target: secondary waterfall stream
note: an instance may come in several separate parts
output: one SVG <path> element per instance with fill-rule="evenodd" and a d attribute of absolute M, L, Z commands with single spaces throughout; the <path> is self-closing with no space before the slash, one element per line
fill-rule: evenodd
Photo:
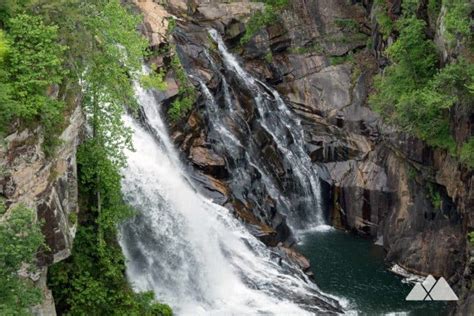
<path fill-rule="evenodd" d="M 243 69 L 215 30 L 210 30 L 209 34 L 216 44 L 215 49 L 202 48 L 198 65 L 205 64 L 212 79 L 198 68 L 187 69 L 188 75 L 202 93 L 199 102 L 206 133 L 205 143 L 218 155 L 225 158 L 226 170 L 225 181 L 236 200 L 250 202 L 253 214 L 263 223 L 273 228 L 288 225 L 303 242 L 298 248 L 312 260 L 313 271 L 324 290 L 340 296 L 336 297 L 324 293 L 298 268 L 282 259 L 277 250 L 267 247 L 254 236 L 260 236 L 249 224 L 239 220 L 226 208 L 209 199 L 202 192 L 197 175 L 182 161 L 172 142 L 161 114 L 163 110 L 154 93 L 135 86 L 141 113 L 140 119 L 125 116 L 126 125 L 132 129 L 135 151 L 127 153 L 128 165 L 123 171 L 123 191 L 125 200 L 137 210 L 137 215 L 122 226 L 120 242 L 127 260 L 127 276 L 136 291 L 154 291 L 158 300 L 170 304 L 178 315 L 298 315 L 342 312 L 341 304 L 353 314 L 359 312 L 380 313 L 418 311 L 415 307 L 406 309 L 401 301 L 407 286 L 385 270 L 382 256 L 360 255 L 372 249 L 369 241 L 365 244 L 334 230 L 326 232 L 319 175 L 325 171 L 312 162 L 305 150 L 303 129 L 299 120 L 276 91 Z M 290 233 L 279 238 L 289 246 L 296 241 Z M 377 291 L 378 297 L 375 301 L 367 300 L 368 293 L 363 290 Z M 334 272 L 332 261 L 337 261 L 341 268 Z M 352 244 L 355 250 L 353 259 L 349 255 Z"/>
<path fill-rule="evenodd" d="M 126 201 L 137 210 L 138 214 L 121 228 L 121 244 L 127 259 L 127 275 L 134 288 L 139 291 L 152 290 L 158 299 L 171 305 L 178 314 L 188 315 L 205 314 L 233 315 L 252 314 L 294 314 L 303 315 L 309 311 L 331 311 L 338 307 L 336 301 L 320 293 L 317 287 L 300 272 L 284 262 L 279 263 L 270 250 L 253 236 L 224 208 L 211 202 L 199 194 L 187 179 L 160 115 L 161 110 L 152 93 L 136 87 L 137 97 L 147 124 L 146 128 L 130 116 L 125 117 L 126 125 L 132 128 L 135 151 L 127 153 L 128 165 L 123 171 L 123 191 Z"/>
<path fill-rule="evenodd" d="M 278 93 L 266 84 L 255 78 L 242 68 L 236 59 L 228 50 L 217 30 L 210 30 L 209 34 L 216 43 L 219 55 L 224 67 L 223 71 L 219 68 L 211 55 L 205 51 L 214 74 L 219 77 L 224 97 L 223 102 L 218 102 L 203 81 L 197 75 L 192 77 L 200 82 L 200 87 L 207 100 L 206 109 L 208 114 L 211 132 L 216 139 L 216 150 L 228 157 L 237 157 L 230 163 L 232 175 L 231 179 L 233 191 L 240 192 L 242 187 L 251 187 L 252 181 L 248 175 L 250 169 L 254 167 L 262 178 L 262 182 L 272 199 L 278 202 L 278 207 L 287 217 L 290 226 L 296 230 L 302 230 L 315 228 L 324 224 L 321 196 L 320 182 L 315 169 L 308 155 L 305 151 L 303 142 L 304 136 L 300 121 L 292 114 Z M 276 180 L 279 171 L 272 168 L 268 161 L 272 159 L 261 148 L 254 132 L 246 123 L 232 97 L 232 93 L 226 78 L 227 76 L 239 84 L 250 96 L 256 109 L 257 121 L 262 130 L 276 145 L 276 151 L 285 168 L 284 172 L 291 175 L 291 179 L 279 181 L 283 186 L 279 185 Z"/>

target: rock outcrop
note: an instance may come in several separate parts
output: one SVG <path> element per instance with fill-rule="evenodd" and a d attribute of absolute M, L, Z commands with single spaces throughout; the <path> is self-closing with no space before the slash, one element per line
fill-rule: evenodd
<path fill-rule="evenodd" d="M 0 176 L 0 193 L 5 200 L 7 211 L 3 216 L 8 216 L 15 205 L 20 203 L 37 210 L 37 220 L 43 222 L 42 229 L 48 249 L 38 255 L 38 262 L 40 274 L 32 280 L 43 290 L 45 300 L 41 306 L 35 306 L 32 311 L 36 315 L 55 315 L 54 301 L 51 294 L 46 285 L 47 267 L 68 257 L 71 253 L 73 240 L 75 235 L 78 209 L 78 189 L 76 163 L 76 149 L 80 141 L 80 137 L 84 120 L 80 107 L 76 107 L 69 119 L 68 125 L 60 136 L 61 143 L 53 157 L 46 157 L 41 148 L 42 143 L 40 129 L 18 131 L 5 137 L 5 143 L 0 149 L 0 165 L 2 172 Z"/>
<path fill-rule="evenodd" d="M 384 39 L 374 18 L 373 1 L 315 1 L 295 0 L 283 11 L 273 25 L 263 29 L 244 45 L 239 44 L 250 13 L 262 8 L 260 4 L 247 1 L 170 1 L 165 4 L 165 9 L 178 18 L 178 27 L 171 40 L 189 73 L 197 73 L 217 95 L 222 82 L 215 74 L 215 69 L 204 56 L 204 49 L 213 52 L 215 44 L 209 38 L 206 28 L 211 27 L 219 31 L 236 54 L 240 55 L 248 71 L 277 89 L 301 120 L 307 152 L 313 162 L 321 171 L 324 204 L 329 212 L 327 216 L 332 225 L 381 240 L 387 252 L 387 260 L 417 274 L 443 276 L 464 296 L 470 289 L 473 261 L 465 235 L 474 228 L 472 213 L 474 206 L 474 174 L 445 151 L 434 149 L 419 140 L 383 123 L 367 104 L 367 97 L 370 92 L 372 76 L 388 64 L 383 53 L 395 38 Z M 209 196 L 233 211 L 268 245 L 275 246 L 282 242 L 289 247 L 294 241 L 284 215 L 290 210 L 281 210 L 266 193 L 256 170 L 248 169 L 253 188 L 244 190 L 231 186 L 228 170 L 234 159 L 217 154 L 220 149 L 208 127 L 211 118 L 205 113 L 205 102 L 202 95 L 188 117 L 172 125 L 173 137 L 196 172 L 195 179 Z M 235 88 L 233 100 L 242 112 L 242 117 L 252 129 L 265 157 L 282 186 L 288 177 L 284 162 L 265 133 L 252 123 L 255 112 L 244 88 L 231 81 Z M 438 20 L 421 11 L 420 16 L 426 16 L 444 62 L 457 53 L 444 42 L 442 32 L 443 8 Z M 472 133 L 472 116 L 455 111 L 453 117 L 457 142 L 464 142 Z M 401 14 L 402 1 L 387 1 L 390 18 L 395 19 Z M 469 296 L 462 307 L 463 312 L 473 311 L 473 297 Z M 247 128 L 244 124 L 230 129 Z"/>

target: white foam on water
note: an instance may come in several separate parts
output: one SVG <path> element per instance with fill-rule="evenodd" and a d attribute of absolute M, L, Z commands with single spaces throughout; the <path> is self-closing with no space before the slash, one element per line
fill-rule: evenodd
<path fill-rule="evenodd" d="M 160 115 L 160 110 L 151 93 L 136 86 L 137 96 L 149 126 L 155 131 L 154 135 L 130 116 L 124 116 L 125 124 L 133 130 L 133 142 L 135 151 L 127 151 L 128 165 L 123 170 L 122 188 L 125 200 L 137 210 L 138 215 L 121 227 L 120 242 L 127 260 L 127 276 L 136 291 L 153 291 L 159 301 L 170 304 L 178 315 L 310 315 L 295 302 L 303 298 L 315 298 L 325 301 L 331 300 L 320 293 L 316 285 L 310 282 L 303 276 L 287 273 L 272 256 L 271 251 L 253 236 L 225 208 L 211 202 L 199 194 L 186 178 L 185 171 L 179 160 Z"/>

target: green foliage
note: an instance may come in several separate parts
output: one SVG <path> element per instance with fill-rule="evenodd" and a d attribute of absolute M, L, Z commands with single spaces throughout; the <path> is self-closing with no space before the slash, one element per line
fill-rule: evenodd
<path fill-rule="evenodd" d="M 68 217 L 69 221 L 72 225 L 75 225 L 76 224 L 78 219 L 77 214 L 78 213 L 72 212 L 71 212 Z"/>
<path fill-rule="evenodd" d="M 244 34 L 240 41 L 241 45 L 243 45 L 250 41 L 257 33 L 265 27 L 274 23 L 278 20 L 278 16 L 275 11 L 267 6 L 265 6 L 264 10 L 256 13 L 252 16 L 246 25 L 246 29 Z"/>
<path fill-rule="evenodd" d="M 172 17 L 168 19 L 168 26 L 167 33 L 170 34 L 175 30 L 177 25 L 176 20 L 176 18 Z"/>
<path fill-rule="evenodd" d="M 268 63 L 272 63 L 273 59 L 273 55 L 271 51 L 270 51 L 266 53 L 264 57 L 265 61 Z"/>
<path fill-rule="evenodd" d="M 157 71 L 157 67 L 155 64 L 151 64 L 151 73 L 146 75 L 142 75 L 140 79 L 140 83 L 143 88 L 148 89 L 166 90 L 167 88 L 166 81 L 165 83 L 164 78 L 165 74 L 164 73 L 160 71 L 160 72 Z"/>
<path fill-rule="evenodd" d="M 392 65 L 386 68 L 384 74 L 377 76 L 374 83 L 377 93 L 370 98 L 370 102 L 375 109 L 391 122 L 399 125 L 408 131 L 416 134 L 425 140 L 440 143 L 446 141 L 446 135 L 449 135 L 449 126 L 443 111 L 452 104 L 452 100 L 429 88 L 428 83 L 435 73 L 437 60 L 436 52 L 433 43 L 424 37 L 424 22 L 413 17 L 401 19 L 397 24 L 400 31 L 400 35 L 397 41 L 387 49 L 387 54 L 392 62 Z M 446 146 L 451 146 L 452 141 L 448 140 Z"/>
<path fill-rule="evenodd" d="M 411 166 L 409 166 L 407 171 L 408 177 L 411 180 L 416 180 L 417 174 L 418 174 L 417 169 Z"/>
<path fill-rule="evenodd" d="M 189 81 L 186 73 L 180 62 L 179 56 L 176 54 L 172 57 L 171 66 L 175 74 L 178 81 L 179 87 L 178 96 L 173 102 L 168 110 L 168 114 L 172 121 L 176 121 L 185 115 L 192 107 L 196 100 L 196 94 L 195 89 L 191 82 Z"/>
<path fill-rule="evenodd" d="M 468 40 L 472 39 L 472 35 L 471 28 L 473 24 L 471 19 L 471 15 L 473 11 L 474 6 L 471 1 L 467 0 L 443 0 L 443 3 L 446 8 L 446 14 L 444 18 L 445 34 L 444 34 L 448 40 L 453 43 L 457 38 L 463 38 Z"/>
<path fill-rule="evenodd" d="M 32 0 L 2 0 L 0 3 L 0 25 L 5 22 L 10 18 L 21 12 L 31 1 Z"/>
<path fill-rule="evenodd" d="M 340 27 L 348 31 L 355 32 L 359 30 L 359 24 L 356 20 L 352 19 L 340 18 L 336 18 L 335 20 L 335 24 Z"/>
<path fill-rule="evenodd" d="M 240 40 L 240 44 L 244 45 L 250 41 L 259 31 L 268 26 L 277 22 L 279 18 L 278 13 L 285 8 L 289 4 L 288 0 L 266 0 L 261 2 L 265 3 L 263 11 L 259 11 L 252 15 L 252 16 L 246 25 L 246 29 L 244 34 Z"/>
<path fill-rule="evenodd" d="M 436 19 L 439 13 L 441 8 L 441 4 L 442 0 L 429 0 L 428 5 L 428 11 L 431 18 Z"/>
<path fill-rule="evenodd" d="M 474 137 L 471 136 L 471 137 L 468 142 L 467 142 L 462 146 L 461 151 L 460 157 L 462 162 L 466 164 L 471 170 L 474 170 Z"/>
<path fill-rule="evenodd" d="M 8 51 L 8 44 L 4 33 L 0 28 L 0 65 L 2 64 L 5 57 Z"/>
<path fill-rule="evenodd" d="M 339 65 L 348 62 L 353 62 L 354 60 L 354 56 L 351 54 L 345 54 L 347 55 L 339 56 L 333 56 L 329 57 L 329 61 L 331 65 Z"/>
<path fill-rule="evenodd" d="M 70 315 L 134 315 L 165 316 L 172 315 L 171 309 L 166 305 L 155 303 L 152 293 L 134 293 L 126 281 L 124 274 L 125 270 L 124 257 L 118 244 L 110 244 L 97 253 L 98 234 L 93 224 L 79 226 L 76 236 L 72 256 L 63 262 L 50 267 L 49 276 L 49 287 L 52 289 L 58 311 L 63 314 Z"/>
<path fill-rule="evenodd" d="M 388 13 L 388 9 L 387 4 L 385 0 L 375 0 L 374 3 L 374 9 L 375 7 L 374 13 L 380 29 L 380 33 L 384 36 L 385 40 L 392 32 L 394 27 L 394 23 L 390 17 Z"/>
<path fill-rule="evenodd" d="M 172 315 L 171 310 L 168 306 L 153 302 L 153 293 L 134 293 L 128 284 L 125 277 L 125 259 L 116 240 L 116 228 L 125 219 L 130 217 L 133 213 L 132 209 L 123 202 L 121 194 L 121 177 L 115 164 L 111 162 L 105 150 L 93 139 L 89 139 L 78 149 L 78 155 L 81 195 L 85 204 L 94 206 L 82 210 L 83 216 L 75 240 L 72 256 L 65 261 L 52 266 L 49 275 L 49 285 L 53 292 L 58 309 L 63 313 L 74 315 L 88 315 L 92 310 L 94 315 Z"/>
<path fill-rule="evenodd" d="M 472 232 L 469 232 L 467 238 L 468 236 L 469 243 L 470 241 L 471 246 L 474 246 L 474 231 L 470 231 Z"/>
<path fill-rule="evenodd" d="M 51 86 L 61 83 L 65 73 L 62 67 L 63 57 L 65 46 L 58 44 L 58 30 L 56 26 L 45 25 L 41 18 L 24 14 L 20 14 L 7 21 L 8 39 L 10 43 L 8 51 L 4 59 L 3 67 L 0 71 L 0 108 L 0 121 L 4 133 L 9 122 L 13 119 L 18 118 L 29 125 L 36 120 L 42 123 L 45 129 L 45 133 L 49 135 L 47 139 L 52 141 L 55 127 L 60 126 L 63 120 L 62 112 L 64 104 L 48 96 L 47 92 Z M 46 147 L 52 143 L 47 142 Z"/>
<path fill-rule="evenodd" d="M 459 152 L 451 132 L 449 117 L 450 109 L 456 104 L 468 107 L 474 100 L 471 88 L 474 84 L 474 66 L 470 63 L 461 58 L 439 70 L 437 69 L 438 61 L 437 53 L 433 42 L 426 38 L 425 31 L 426 26 L 424 21 L 417 19 L 412 12 L 413 8 L 405 13 L 396 25 L 400 37 L 385 51 L 392 64 L 385 69 L 383 74 L 376 76 L 374 83 L 376 93 L 370 97 L 369 102 L 389 122 L 399 125 L 402 129 L 419 137 L 431 145 L 445 149 L 455 156 Z M 469 162 L 469 145 L 464 151 L 464 160 Z"/>
<path fill-rule="evenodd" d="M 436 69 L 437 56 L 434 44 L 430 40 L 426 38 L 424 31 L 426 26 L 425 22 L 414 17 L 406 17 L 397 21 L 397 27 L 400 31 L 400 35 L 397 41 L 387 49 L 387 53 L 392 62 L 400 69 L 405 71 L 406 75 L 413 76 L 414 83 L 417 85 L 422 84 L 433 75 Z"/>
<path fill-rule="evenodd" d="M 126 165 L 125 149 L 132 149 L 131 130 L 125 127 L 122 118 L 126 109 L 137 109 L 132 82 L 140 81 L 149 87 L 165 87 L 160 73 L 149 76 L 142 76 L 142 60 L 146 56 L 148 43 L 136 30 L 141 17 L 133 14 L 117 0 L 84 1 L 80 0 L 34 0 L 28 8 L 34 12 L 55 29 L 61 41 L 70 48 L 65 54 L 62 66 L 70 70 L 68 81 L 73 84 L 81 83 L 82 106 L 91 128 L 91 133 L 78 150 L 77 154 L 81 196 L 84 200 L 79 219 L 73 212 L 69 219 L 72 223 L 79 222 L 77 235 L 74 244 L 72 257 L 51 268 L 48 282 L 53 290 L 58 309 L 61 313 L 77 315 L 171 315 L 169 307 L 154 302 L 151 294 L 135 294 L 126 281 L 124 258 L 116 239 L 117 226 L 133 214 L 133 210 L 122 201 L 120 168 Z"/>
<path fill-rule="evenodd" d="M 404 16 L 413 15 L 415 15 L 419 5 L 420 1 L 418 0 L 404 0 L 402 3 L 402 9 Z"/>
<path fill-rule="evenodd" d="M 324 52 L 324 48 L 319 43 L 316 43 L 302 47 L 294 47 L 290 48 L 290 52 L 294 54 L 305 54 L 310 53 L 321 54 Z"/>
<path fill-rule="evenodd" d="M 431 202 L 435 210 L 441 210 L 442 204 L 442 199 L 440 194 L 436 189 L 432 183 L 429 183 L 427 187 L 428 191 L 428 195 L 427 196 Z"/>
<path fill-rule="evenodd" d="M 34 269 L 37 251 L 44 243 L 44 238 L 41 232 L 39 223 L 35 221 L 35 214 L 33 210 L 28 208 L 23 205 L 19 205 L 11 210 L 10 218 L 0 221 L 0 255 L 0 314 L 5 315 L 27 315 L 29 307 L 40 303 L 42 299 L 42 295 L 39 289 L 35 288 L 29 280 L 19 277 L 18 272 L 23 265 L 27 264 L 30 270 Z"/>

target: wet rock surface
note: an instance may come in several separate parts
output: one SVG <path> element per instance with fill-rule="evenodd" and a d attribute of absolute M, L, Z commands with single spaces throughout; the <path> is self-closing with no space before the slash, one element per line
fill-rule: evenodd
<path fill-rule="evenodd" d="M 172 39 L 187 71 L 205 79 L 205 83 L 216 97 L 216 104 L 226 103 L 222 80 L 215 71 L 223 71 L 223 64 L 211 65 L 205 54 L 206 49 L 213 60 L 219 60 L 215 45 L 207 33 L 207 28 L 212 27 L 222 34 L 227 43 L 250 73 L 277 89 L 301 121 L 306 152 L 320 172 L 323 203 L 328 211 L 325 215 L 332 225 L 382 240 L 388 260 L 416 273 L 443 276 L 457 288 L 469 288 L 470 272 L 465 234 L 474 227 L 471 212 L 474 208 L 474 174 L 445 152 L 431 148 L 420 140 L 402 133 L 384 123 L 366 104 L 373 75 L 387 63 L 382 54 L 389 41 L 382 39 L 371 16 L 371 1 L 313 1 L 295 0 L 281 13 L 278 21 L 260 32 L 247 44 L 239 45 L 249 15 L 258 5 L 244 1 L 230 3 L 195 1 L 186 5 L 178 1 L 169 1 L 167 9 L 181 19 Z M 209 126 L 212 122 L 204 96 L 200 95 L 195 108 L 186 119 L 172 125 L 176 143 L 197 169 L 197 180 L 212 198 L 226 206 L 251 227 L 259 238 L 269 245 L 276 246 L 279 242 L 291 247 L 294 239 L 285 217 L 296 209 L 286 209 L 270 198 L 259 171 L 250 167 L 246 168 L 252 184 L 244 188 L 233 185 L 229 173 L 216 171 L 216 167 L 228 170 L 243 156 L 222 153 L 218 138 Z M 240 131 L 250 130 L 269 169 L 281 187 L 291 186 L 291 174 L 283 156 L 264 129 L 256 124 L 257 113 L 246 87 L 227 74 L 232 100 L 241 114 L 241 124 L 229 121 L 229 129 Z M 471 125 L 460 112 L 454 114 L 457 141 L 465 141 Z M 390 1 L 390 13 L 393 19 L 400 15 L 401 1 Z M 365 46 L 369 37 L 373 42 L 372 50 Z M 437 38 L 438 44 L 444 50 L 443 39 Z M 349 54 L 354 62 L 345 62 Z M 334 57 L 343 57 L 342 62 L 335 61 Z M 243 131 L 241 141 L 249 136 Z M 444 57 L 449 58 L 450 52 L 444 51 Z M 194 82 L 198 91 L 200 83 Z"/>

